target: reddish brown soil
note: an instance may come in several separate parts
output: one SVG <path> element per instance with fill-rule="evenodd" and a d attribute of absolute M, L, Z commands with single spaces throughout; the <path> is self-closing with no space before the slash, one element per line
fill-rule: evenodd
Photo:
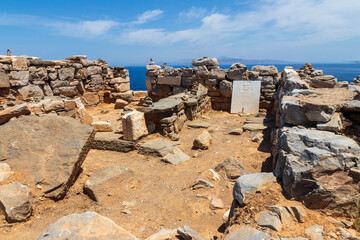
<path fill-rule="evenodd" d="M 211 111 L 205 115 L 211 119 L 201 119 L 197 121 L 206 121 L 212 124 L 209 130 L 213 135 L 215 139 L 209 150 L 199 151 L 199 156 L 175 166 L 161 162 L 160 158 L 140 155 L 135 151 L 128 153 L 94 150 L 90 151 L 83 165 L 83 171 L 64 199 L 57 202 L 42 198 L 39 189 L 31 189 L 34 194 L 34 211 L 29 221 L 22 223 L 16 223 L 11 227 L 0 228 L 0 239 L 36 239 L 49 225 L 65 215 L 90 211 L 95 211 L 102 215 L 107 217 L 139 238 L 147 237 L 163 228 L 174 229 L 180 226 L 188 225 L 201 234 L 209 238 L 214 236 L 222 237 L 221 228 L 223 223 L 222 216 L 231 207 L 233 183 L 223 179 L 215 181 L 211 179 L 212 175 L 209 170 L 213 168 L 230 156 L 238 160 L 250 173 L 261 172 L 263 163 L 270 156 L 269 152 L 259 151 L 259 143 L 250 142 L 250 132 L 245 132 L 241 136 L 229 135 L 230 130 L 241 127 L 246 118 L 227 113 Z M 128 178 L 122 179 L 115 183 L 109 183 L 108 187 L 102 188 L 104 199 L 96 203 L 83 193 L 83 184 L 88 177 L 102 167 L 116 165 L 130 168 L 135 172 Z M 266 191 L 247 197 L 245 211 L 250 210 L 254 212 L 248 216 L 244 216 L 243 220 L 252 221 L 251 226 L 255 227 L 254 215 L 268 205 L 301 205 L 301 203 L 287 200 L 281 193 L 281 187 L 277 184 L 272 184 Z M 321 212 L 307 210 L 308 216 L 306 223 L 294 225 L 292 229 L 281 231 L 282 236 L 303 236 L 305 228 L 315 223 L 324 226 L 326 230 L 333 231 L 334 227 L 324 222 L 324 216 Z M 120 110 L 113 110 L 113 104 L 96 107 L 88 111 L 99 120 L 107 120 L 112 123 L 114 128 L 121 125 L 119 120 Z M 201 130 L 184 127 L 180 134 L 181 150 L 193 157 L 192 142 Z M 191 190 L 190 186 L 199 178 L 205 178 L 209 180 L 216 186 L 212 189 Z M 220 197 L 224 203 L 225 209 L 213 210 L 209 208 L 210 200 L 196 195 Z M 21 173 L 15 173 L 8 181 L 21 181 Z M 131 206 L 123 207 L 123 201 L 134 202 Z M 7 224 L 3 215 L 0 215 L 0 224 Z M 111 111 L 106 114 L 100 113 L 104 108 Z M 122 213 L 126 209 L 130 210 L 130 214 Z M 150 138 L 160 137 L 156 135 Z"/>

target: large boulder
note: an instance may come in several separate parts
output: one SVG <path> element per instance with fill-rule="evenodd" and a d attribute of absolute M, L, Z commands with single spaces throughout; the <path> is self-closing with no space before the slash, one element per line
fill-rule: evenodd
<path fill-rule="evenodd" d="M 351 177 L 348 171 L 350 168 L 359 169 L 360 147 L 354 140 L 341 135 L 337 135 L 331 132 L 307 129 L 293 128 L 289 129 L 283 128 L 277 132 L 277 142 L 273 150 L 276 176 L 282 181 L 284 192 L 291 197 L 304 202 L 308 208 L 316 209 L 325 207 L 349 214 L 356 210 L 356 202 L 354 198 L 358 192 L 358 186 L 356 178 Z"/>
<path fill-rule="evenodd" d="M 94 212 L 87 212 L 80 214 L 73 214 L 65 216 L 61 218 L 57 221 L 49 226 L 38 238 L 37 240 L 66 240 L 70 239 L 75 240 L 90 240 L 94 239 L 101 240 L 136 240 L 137 238 L 130 233 L 125 230 L 117 225 L 110 219 L 102 216 Z"/>
<path fill-rule="evenodd" d="M 225 80 L 224 80 L 220 82 L 219 86 L 219 90 L 222 96 L 229 98 L 231 98 L 232 94 L 233 87 L 233 83 L 229 81 Z"/>
<path fill-rule="evenodd" d="M 6 218 L 7 222 L 17 222 L 26 221 L 27 218 L 30 217 L 32 210 L 32 199 L 31 201 L 32 196 L 31 192 L 29 188 L 20 183 L 16 182 L 12 182 L 12 183 L 4 185 L 0 185 L 0 207 L 4 214 Z"/>
<path fill-rule="evenodd" d="M 94 131 L 92 127 L 85 125 L 81 125 L 79 121 L 69 117 L 60 117 L 54 114 L 39 116 L 25 116 L 21 118 L 13 119 L 6 124 L 0 126 L 0 151 L 13 171 L 22 171 L 24 175 L 23 181 L 28 185 L 32 186 L 39 184 L 45 196 L 57 199 L 64 197 L 67 191 L 74 181 L 79 173 L 82 164 L 90 148 L 94 135 Z"/>

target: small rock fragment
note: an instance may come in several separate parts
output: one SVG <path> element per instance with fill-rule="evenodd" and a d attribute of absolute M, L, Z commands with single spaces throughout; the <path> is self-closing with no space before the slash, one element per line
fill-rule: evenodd
<path fill-rule="evenodd" d="M 197 179 L 191 187 L 192 190 L 194 190 L 202 188 L 214 188 L 215 186 L 210 182 L 206 180 L 202 179 Z"/>

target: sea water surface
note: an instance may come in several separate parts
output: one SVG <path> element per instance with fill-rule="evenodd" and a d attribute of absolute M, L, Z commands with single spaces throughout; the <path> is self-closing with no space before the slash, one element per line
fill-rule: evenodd
<path fill-rule="evenodd" d="M 348 63 L 340 64 L 324 64 L 318 63 L 320 64 L 311 64 L 316 69 L 324 70 L 324 74 L 333 75 L 340 81 L 344 81 L 353 82 L 353 80 L 356 76 L 360 75 L 360 64 L 346 64 Z M 137 91 L 142 90 L 146 90 L 145 79 L 146 81 L 146 66 L 126 66 L 125 68 L 129 69 L 131 90 L 135 90 Z M 280 72 L 287 66 L 292 66 L 296 69 L 300 69 L 304 64 L 261 64 L 264 65 L 275 65 Z M 220 65 L 220 68 L 224 69 L 228 69 L 232 65 Z M 250 71 L 253 65 L 248 64 L 247 66 Z M 176 68 L 187 67 L 185 66 L 171 66 Z"/>

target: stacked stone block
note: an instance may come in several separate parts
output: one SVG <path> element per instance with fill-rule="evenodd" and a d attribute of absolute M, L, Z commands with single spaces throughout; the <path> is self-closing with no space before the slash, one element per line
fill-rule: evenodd
<path fill-rule="evenodd" d="M 87 56 L 74 56 L 70 57 L 65 60 L 42 60 L 38 58 L 22 56 L 0 56 L 0 86 L 3 97 L 10 93 L 17 96 L 23 100 L 39 100 L 44 98 L 44 96 L 62 95 L 68 97 L 72 97 L 84 94 L 86 92 L 93 92 L 102 98 L 106 94 L 126 92 L 130 90 L 130 82 L 128 70 L 121 67 L 109 67 L 107 63 L 99 58 L 97 61 L 87 60 Z"/>
<path fill-rule="evenodd" d="M 260 108 L 268 110 L 272 109 L 274 96 L 279 80 L 279 73 L 275 66 L 254 66 L 252 70 L 248 71 L 247 66 L 240 63 L 235 63 L 228 69 L 221 69 L 216 58 L 211 58 L 205 57 L 201 59 L 193 59 L 192 64 L 194 68 L 186 67 L 188 68 L 177 69 L 170 67 L 166 67 L 163 69 L 157 65 L 147 65 L 146 84 L 150 97 L 155 101 L 171 95 L 193 90 L 198 89 L 200 85 L 204 86 L 207 90 L 207 95 L 211 97 L 212 109 L 217 110 L 230 111 L 233 81 L 262 81 Z"/>

